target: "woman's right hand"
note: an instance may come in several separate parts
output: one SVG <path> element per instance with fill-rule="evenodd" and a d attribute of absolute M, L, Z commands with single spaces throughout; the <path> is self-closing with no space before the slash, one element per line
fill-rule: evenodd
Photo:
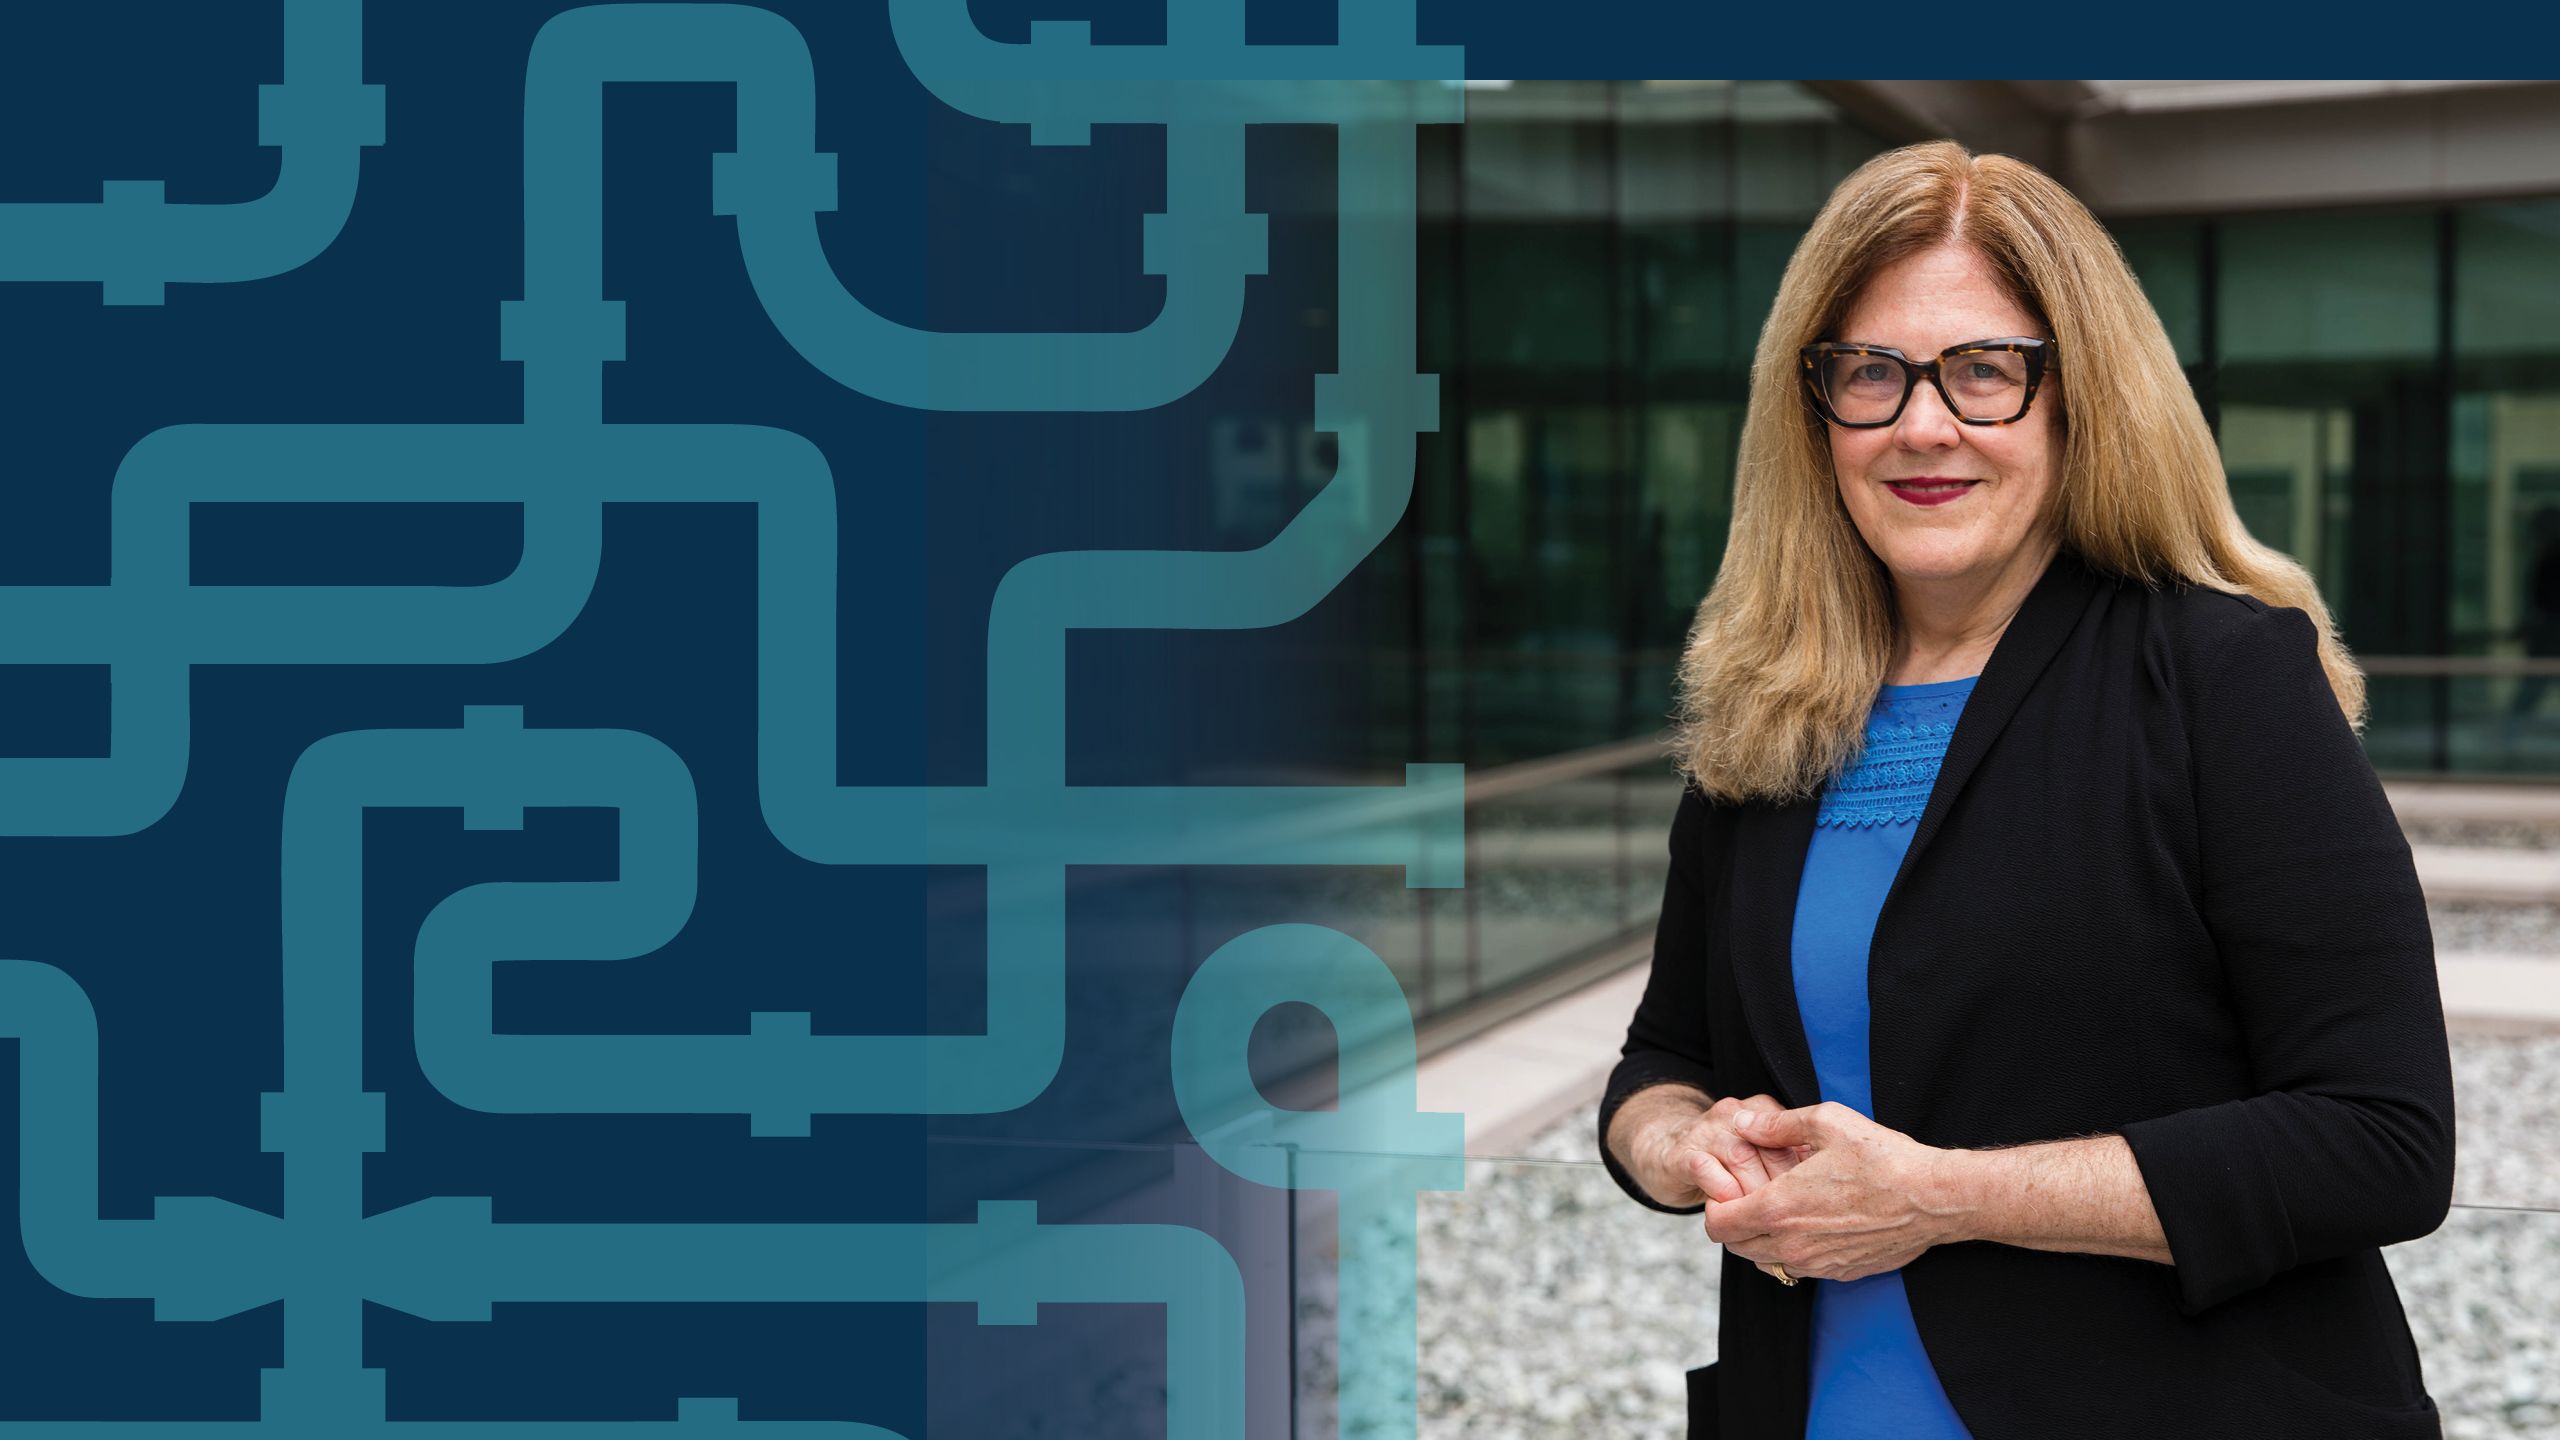
<path fill-rule="evenodd" d="M 1764 1148 L 1742 1137 L 1734 1128 L 1734 1117 L 1747 1110 L 1777 1115 L 1786 1108 L 1773 1096 L 1762 1094 L 1746 1098 L 1725 1096 L 1687 1122 L 1655 1136 L 1634 1176 L 1657 1201 L 1670 1206 L 1699 1205 L 1710 1199 L 1726 1203 L 1756 1192 L 1792 1168 L 1805 1154 L 1801 1147 Z"/>

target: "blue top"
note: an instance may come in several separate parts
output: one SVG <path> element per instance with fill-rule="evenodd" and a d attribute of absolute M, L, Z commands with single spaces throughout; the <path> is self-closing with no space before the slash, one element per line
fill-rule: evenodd
<path fill-rule="evenodd" d="M 1872 1117 L 1867 963 L 1874 925 L 1931 791 L 1961 710 L 1978 676 L 1929 684 L 1883 686 L 1869 719 L 1861 758 L 1825 787 L 1806 858 L 1795 913 L 1792 959 L 1795 993 L 1823 1096 Z M 1848 1282 L 1815 1281 L 1811 1405 L 1805 1440 L 1971 1440 L 1951 1406 L 1914 1326 L 1899 1269 Z"/>

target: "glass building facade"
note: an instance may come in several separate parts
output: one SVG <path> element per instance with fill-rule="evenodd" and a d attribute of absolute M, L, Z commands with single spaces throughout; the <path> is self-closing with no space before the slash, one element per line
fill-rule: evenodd
<path fill-rule="evenodd" d="M 2560 260 L 2560 201 L 2504 201 L 2463 205 L 2137 221 L 2114 226 L 2169 326 L 2215 424 L 2234 496 L 2252 533 L 2309 566 L 2370 678 L 2369 755 L 2384 772 L 2550 775 L 2560 771 L 2560 737 L 2530 661 L 2560 652 L 2560 410 L 2554 407 L 2551 277 Z"/>
<path fill-rule="evenodd" d="M 1426 757 L 1496 767 L 1657 733 L 1670 716 L 1676 651 L 1721 559 L 1751 350 L 1788 255 L 1835 183 L 1891 142 L 1860 129 L 1807 89 L 1787 82 L 1526 82 L 1470 93 L 1467 123 L 1423 130 L 1422 354 L 1443 385 L 1443 426 L 1423 444 L 1417 495 L 1406 523 L 1363 571 L 1374 677 L 1365 709 L 1376 764 Z M 2560 385 L 2560 199 L 2383 209 L 2107 220 L 2165 323 L 2220 440 L 2235 500 L 2252 533 L 2308 565 L 2371 676 L 2370 754 L 2384 772 L 2560 773 L 2560 701 L 2501 661 L 2560 655 L 2560 593 L 2534 598 L 2535 568 L 2560 592 Z"/>
<path fill-rule="evenodd" d="M 1421 244 L 1422 364 L 1443 377 L 1443 427 L 1423 447 L 1415 506 L 1392 553 L 1374 557 L 1373 634 L 1405 639 L 1375 659 L 1399 684 L 1372 693 L 1381 751 L 1495 766 L 1657 732 L 1668 720 L 1675 654 L 1721 555 L 1752 347 L 1791 249 L 1834 184 L 1884 146 L 1793 83 L 1526 82 L 1470 94 L 1468 123 L 1424 131 Z"/>

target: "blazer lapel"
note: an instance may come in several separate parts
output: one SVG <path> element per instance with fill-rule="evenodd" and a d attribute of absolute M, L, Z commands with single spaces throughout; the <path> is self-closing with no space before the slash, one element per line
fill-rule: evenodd
<path fill-rule="evenodd" d="M 1813 1104 L 1822 1098 L 1796 998 L 1792 962 L 1792 928 L 1802 870 L 1819 807 L 1818 796 L 1780 805 L 1757 802 L 1739 808 L 1735 818 L 1730 950 L 1731 966 L 1747 1024 L 1776 1087 L 1775 1096 L 1789 1109 Z"/>
<path fill-rule="evenodd" d="M 1739 808 L 1735 821 L 1729 960 L 1746 1019 L 1782 1103 L 1793 1109 L 1823 1098 L 1796 999 L 1792 957 L 1793 924 L 1805 860 L 1819 809 L 1818 795 L 1779 805 L 1759 801 Z M 1943 823 L 1946 811 L 2070 633 L 2103 577 L 2066 549 L 2049 564 L 1994 648 L 1962 712 L 1929 798 L 1884 903 L 1887 910 L 1922 852 Z"/>
<path fill-rule="evenodd" d="M 2072 551 L 2058 552 L 1997 642 L 1963 708 L 1926 805 L 1883 903 L 1887 911 L 1919 858 L 1943 824 L 1948 809 L 2084 614 L 2103 578 Z"/>

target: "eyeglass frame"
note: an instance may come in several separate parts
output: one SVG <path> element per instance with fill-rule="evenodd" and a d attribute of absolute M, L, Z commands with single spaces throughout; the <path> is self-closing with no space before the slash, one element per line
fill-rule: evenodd
<path fill-rule="evenodd" d="M 1898 422 L 1923 374 L 1937 391 L 1949 415 L 1961 423 L 1976 426 L 2007 426 L 2027 416 L 2046 373 L 2060 371 L 2054 341 L 2036 337 L 2010 336 L 1966 342 L 1947 348 L 1928 361 L 1915 361 L 1896 348 L 1835 342 L 1817 342 L 1800 347 L 1801 379 L 1818 415 L 1827 422 L 1848 429 L 1884 428 Z M 2020 408 L 2008 418 L 1978 419 L 1963 415 L 1946 391 L 1940 366 L 1949 358 L 2001 350 L 2022 355 L 2028 368 Z M 1894 360 L 1901 366 L 1905 382 L 1900 400 L 1887 418 L 1871 421 L 1848 421 L 1840 418 L 1823 392 L 1817 361 L 1824 356 L 1863 355 Z"/>

